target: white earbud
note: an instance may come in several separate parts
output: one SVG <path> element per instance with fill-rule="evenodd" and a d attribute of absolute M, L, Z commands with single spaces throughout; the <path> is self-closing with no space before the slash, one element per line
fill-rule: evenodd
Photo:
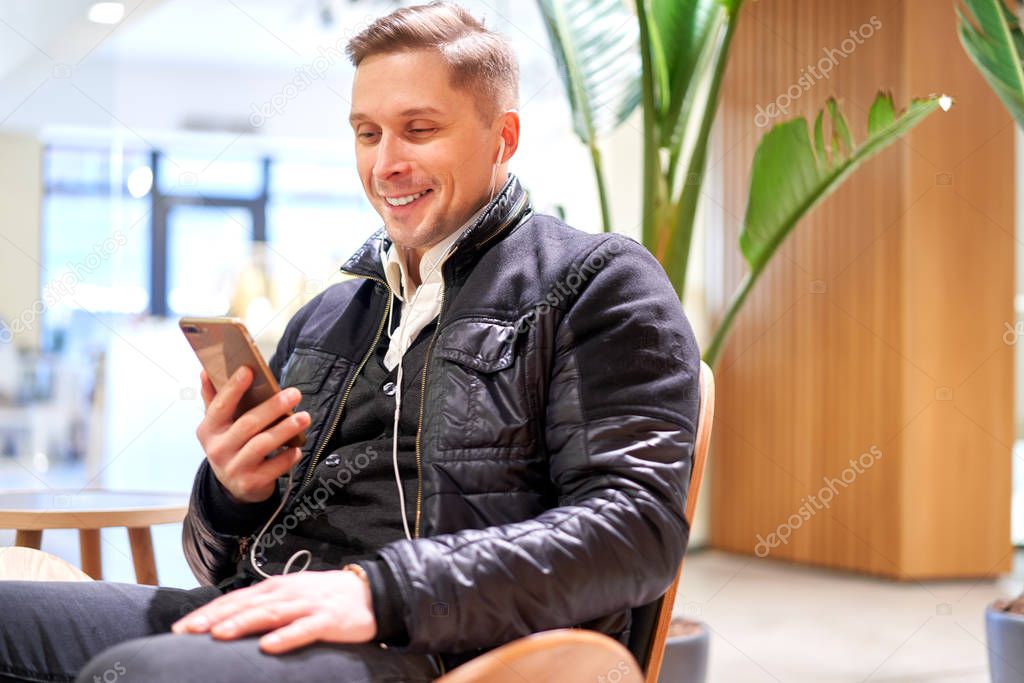
<path fill-rule="evenodd" d="M 490 192 L 489 190 L 490 200 L 493 200 L 496 188 L 495 185 L 498 171 L 505 148 L 504 138 L 503 137 L 499 139 L 499 148 L 496 160 L 492 168 L 492 173 L 490 183 Z"/>

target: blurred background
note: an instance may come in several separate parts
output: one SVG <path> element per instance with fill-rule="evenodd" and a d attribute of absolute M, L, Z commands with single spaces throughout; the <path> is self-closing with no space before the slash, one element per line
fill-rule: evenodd
<path fill-rule="evenodd" d="M 682 302 L 705 349 L 726 320 L 733 325 L 713 364 L 719 392 L 713 446 L 676 611 L 711 633 L 709 681 L 988 681 L 984 607 L 1020 592 L 1024 579 L 1018 555 L 1024 536 L 1024 385 L 1017 339 L 1024 331 L 1016 128 L 1013 120 L 957 40 L 955 0 L 750 0 L 739 13 L 701 178 Z M 127 0 L 0 0 L 0 488 L 60 491 L 102 488 L 187 494 L 203 455 L 193 434 L 202 414 L 197 362 L 176 325 L 182 315 L 235 315 L 244 319 L 268 358 L 292 313 L 339 277 L 339 265 L 381 224 L 358 183 L 347 116 L 353 70 L 343 52 L 346 41 L 374 18 L 406 3 L 377 0 Z M 555 47 L 538 3 L 466 0 L 462 4 L 510 40 L 520 60 L 522 141 L 510 167 L 529 190 L 535 208 L 592 233 L 608 221 L 619 232 L 645 240 L 641 112 L 633 110 L 598 140 L 609 207 L 604 217 L 593 169 L 594 154 L 577 134 Z M 898 110 L 915 98 L 948 93 L 956 102 L 949 112 L 938 111 L 869 161 L 787 235 L 734 320 L 728 307 L 751 267 L 738 245 L 748 214 L 752 158 L 771 125 L 800 115 L 813 119 L 829 97 L 838 97 L 855 139 L 862 141 L 877 90 L 891 91 Z M 180 550 L 180 523 L 152 527 L 161 585 L 196 586 Z M 103 578 L 134 583 L 131 548 L 123 528 L 102 531 Z M 44 534 L 41 548 L 78 564 L 77 532 L 55 529 Z M 832 482 L 828 508 L 807 507 Z M 0 531 L 0 547 L 15 543 L 14 529 Z M 827 56 L 828 75 L 807 76 Z M 624 27 L 609 23 L 597 31 L 607 37 Z M 869 464 L 846 482 L 853 461 Z"/>
<path fill-rule="evenodd" d="M 292 313 L 339 277 L 338 267 L 382 223 L 365 198 L 354 166 L 353 137 L 347 120 L 353 69 L 343 51 L 346 41 L 374 18 L 398 6 L 387 2 L 233 2 L 165 1 L 96 3 L 72 0 L 4 1 L 0 5 L 0 355 L 0 480 L 5 488 L 64 486 L 188 491 L 202 454 L 193 433 L 203 411 L 198 386 L 199 365 L 176 325 L 180 315 L 232 315 L 243 317 L 268 359 Z M 513 170 L 523 177 L 539 210 L 564 211 L 575 224 L 595 231 L 597 210 L 585 151 L 572 136 L 568 107 L 534 6 L 466 4 L 511 39 L 521 60 L 523 137 Z M 157 551 L 164 584 L 195 584 L 176 547 L 176 529 L 157 529 Z M 118 567 L 112 539 L 107 578 L 131 578 L 130 562 Z"/>

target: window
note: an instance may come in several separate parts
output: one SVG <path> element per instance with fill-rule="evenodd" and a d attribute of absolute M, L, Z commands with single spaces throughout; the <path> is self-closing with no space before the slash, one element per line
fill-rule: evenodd
<path fill-rule="evenodd" d="M 174 206 L 168 214 L 167 230 L 168 282 L 168 307 L 171 314 L 210 316 L 223 315 L 229 310 L 231 293 L 235 288 L 239 277 L 252 258 L 252 213 L 250 209 L 213 206 L 186 206 Z"/>
<path fill-rule="evenodd" d="M 338 273 L 340 267 L 347 259 L 381 224 L 380 218 L 366 201 L 356 170 L 347 166 L 305 162 L 281 162 L 270 165 L 270 201 L 268 206 L 267 231 L 270 271 L 273 279 L 294 296 L 306 289 L 319 289 Z"/>
<path fill-rule="evenodd" d="M 42 286 L 49 310 L 65 316 L 75 309 L 98 313 L 141 313 L 148 309 L 149 200 L 134 197 L 128 188 L 127 178 L 137 169 L 148 169 L 148 160 L 144 153 L 93 149 L 50 149 L 45 150 L 44 171 L 46 186 L 43 209 Z"/>
<path fill-rule="evenodd" d="M 355 169 L 350 165 L 319 160 L 244 156 L 206 161 L 194 146 L 189 153 L 64 145 L 47 148 L 45 162 L 46 187 L 43 234 L 44 286 L 52 289 L 47 315 L 48 337 L 64 338 L 69 326 L 80 327 L 95 316 L 150 314 L 160 316 L 239 314 L 232 309 L 233 297 L 253 276 L 264 281 L 274 311 L 293 308 L 338 276 L 340 266 L 382 222 L 366 201 Z"/>

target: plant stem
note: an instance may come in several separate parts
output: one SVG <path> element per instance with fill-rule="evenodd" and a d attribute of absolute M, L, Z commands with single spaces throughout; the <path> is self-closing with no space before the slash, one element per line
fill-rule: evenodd
<path fill-rule="evenodd" d="M 720 324 L 716 330 L 710 343 L 703 353 L 703 360 L 713 368 L 718 358 L 725 340 L 734 322 L 735 318 L 760 275 L 764 271 L 756 269 L 747 274 L 735 293 Z"/>
<path fill-rule="evenodd" d="M 717 113 L 721 89 L 730 49 L 738 18 L 728 17 L 714 63 L 714 68 L 698 135 L 683 181 L 682 190 L 665 255 L 665 263 L 669 265 L 668 274 L 682 302 L 685 292 L 685 284 L 697 210 L 705 178 L 708 144 Z"/>
<path fill-rule="evenodd" d="M 607 233 L 612 231 L 611 221 L 607 191 L 604 179 L 602 159 L 596 140 L 591 139 L 589 146 L 596 182 L 600 205 L 603 231 Z"/>
<path fill-rule="evenodd" d="M 655 75 L 651 52 L 651 42 L 646 4 L 646 0 L 636 0 L 642 68 L 643 152 L 642 243 L 652 252 L 657 240 L 658 187 L 660 169 L 659 150 L 657 142 L 657 127 L 654 79 Z"/>

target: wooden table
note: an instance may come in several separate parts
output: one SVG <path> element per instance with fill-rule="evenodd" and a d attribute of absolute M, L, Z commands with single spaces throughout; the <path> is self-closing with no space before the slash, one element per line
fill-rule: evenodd
<path fill-rule="evenodd" d="M 43 490 L 16 490 L 0 491 L 0 528 L 17 530 L 15 545 L 39 549 L 43 531 L 47 529 L 78 529 L 82 570 L 96 580 L 102 580 L 102 561 L 100 529 L 112 527 L 127 527 L 136 577 L 139 584 L 158 585 L 150 526 L 156 524 L 178 523 L 184 519 L 188 508 L 188 495 L 182 494 L 130 491 L 113 491 L 100 489 L 68 490 L 47 489 Z"/>

